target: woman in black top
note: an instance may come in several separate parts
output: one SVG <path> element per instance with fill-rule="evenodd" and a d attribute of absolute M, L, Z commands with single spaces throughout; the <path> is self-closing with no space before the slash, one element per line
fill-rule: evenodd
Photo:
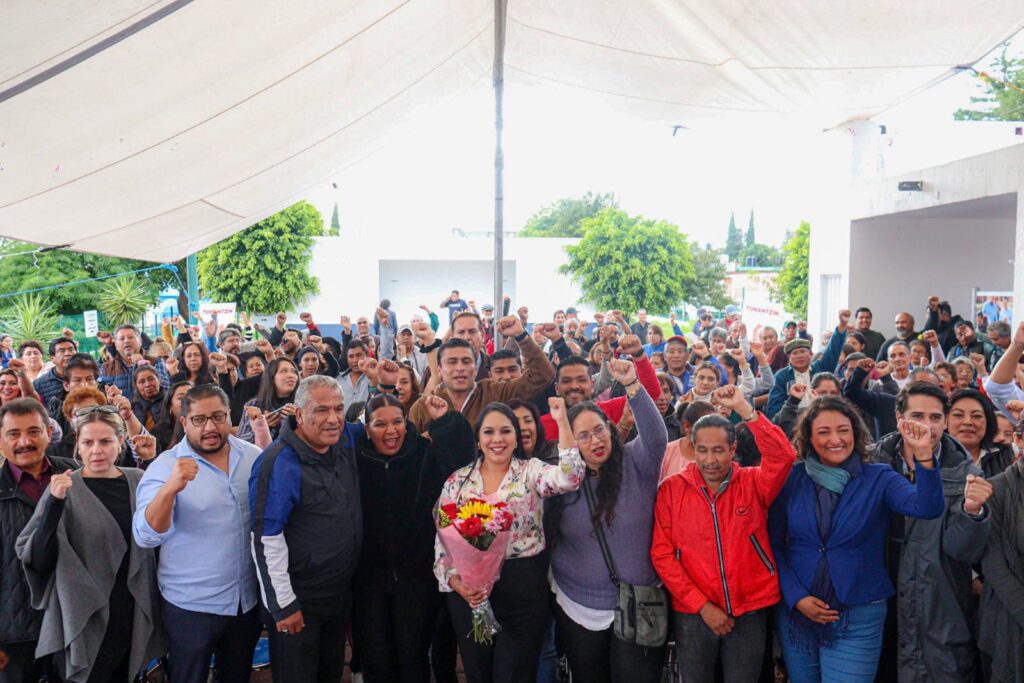
<path fill-rule="evenodd" d="M 161 453 L 174 447 L 183 438 L 183 429 L 179 420 L 181 409 L 182 399 L 193 386 L 191 382 L 181 381 L 172 384 L 165 394 L 168 398 L 161 404 L 161 411 L 151 432 L 157 438 L 157 452 Z"/>
<path fill-rule="evenodd" d="M 34 608 L 45 611 L 37 651 L 38 656 L 52 654 L 62 680 L 80 682 L 131 681 L 148 661 L 165 653 L 159 623 L 155 552 L 135 545 L 131 528 L 135 504 L 135 490 L 142 475 L 141 470 L 115 466 L 126 437 L 126 425 L 117 413 L 105 410 L 108 406 L 81 409 L 75 416 L 78 435 L 76 454 L 82 469 L 52 475 L 49 488 L 17 541 L 17 551 L 32 590 Z M 156 439 L 147 434 L 134 437 L 135 448 L 148 460 L 155 456 Z"/>
<path fill-rule="evenodd" d="M 449 411 L 447 402 L 437 397 L 427 398 L 427 409 L 432 419 L 428 428 L 430 439 L 422 437 L 408 420 L 404 406 L 394 395 L 384 394 L 373 397 L 365 406 L 366 434 L 356 442 L 363 521 L 363 545 L 354 583 L 353 636 L 361 659 L 363 678 L 368 683 L 429 683 L 431 676 L 428 654 L 442 597 L 433 574 L 435 528 L 433 510 L 446 480 L 454 471 L 472 462 L 475 453 L 472 428 L 459 412 Z"/>
<path fill-rule="evenodd" d="M 529 457 L 535 457 L 551 464 L 558 464 L 558 451 L 557 442 L 547 440 L 539 411 L 533 402 L 528 402 L 518 398 L 513 398 L 507 404 L 517 419 L 520 429 L 523 454 Z"/>
<path fill-rule="evenodd" d="M 294 414 L 294 395 L 299 382 L 299 370 L 294 362 L 286 358 L 278 358 L 271 362 L 263 375 L 259 392 L 255 398 L 245 403 L 245 406 L 257 406 L 265 414 L 272 438 L 277 438 L 281 423 Z M 237 437 L 255 444 L 255 437 L 247 414 L 243 411 L 238 427 Z"/>
<path fill-rule="evenodd" d="M 132 411 L 141 423 L 148 431 L 152 432 L 159 418 L 165 393 L 160 385 L 160 378 L 155 368 L 151 366 L 141 366 L 136 368 L 132 379 L 133 393 L 131 400 Z"/>
<path fill-rule="evenodd" d="M 170 378 L 171 383 L 187 380 L 197 386 L 201 384 L 218 384 L 218 380 L 211 367 L 209 353 L 205 345 L 198 342 L 189 342 L 182 346 L 175 354 L 180 360 L 179 365 L 180 371 L 174 374 Z"/>

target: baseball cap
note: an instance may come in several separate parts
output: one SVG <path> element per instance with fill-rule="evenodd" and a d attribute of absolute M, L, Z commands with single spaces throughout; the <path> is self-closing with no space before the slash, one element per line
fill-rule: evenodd
<path fill-rule="evenodd" d="M 492 311 L 494 310 L 494 306 L 491 304 L 485 304 L 482 306 L 482 310 L 487 311 L 489 310 Z"/>

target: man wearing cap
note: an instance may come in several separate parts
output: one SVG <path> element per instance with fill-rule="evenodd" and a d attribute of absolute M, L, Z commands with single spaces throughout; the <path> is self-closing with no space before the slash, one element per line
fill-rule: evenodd
<path fill-rule="evenodd" d="M 812 364 L 811 341 L 797 337 L 786 343 L 785 349 L 789 362 L 788 366 L 776 373 L 773 386 L 764 412 L 771 419 L 780 411 L 793 384 L 811 385 L 811 377 L 819 372 L 831 372 L 835 370 L 845 342 L 848 323 L 852 314 L 850 310 L 844 309 L 839 312 L 839 323 L 820 359 Z M 810 402 L 809 395 L 805 395 L 804 401 Z"/>

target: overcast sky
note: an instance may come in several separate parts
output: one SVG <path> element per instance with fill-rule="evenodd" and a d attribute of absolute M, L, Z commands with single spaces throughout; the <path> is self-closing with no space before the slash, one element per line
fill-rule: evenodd
<path fill-rule="evenodd" d="M 673 135 L 670 126 L 632 118 L 591 97 L 566 90 L 512 86 L 506 92 L 505 155 L 505 230 L 516 230 L 539 208 L 561 197 L 578 196 L 586 192 L 615 192 L 624 211 L 670 221 L 698 242 L 724 243 L 730 211 L 735 212 L 737 225 L 744 230 L 753 208 L 758 241 L 776 244 L 808 214 L 807 204 L 819 189 L 823 131 L 721 121 L 694 125 Z M 450 233 L 453 228 L 476 231 L 493 228 L 493 94 L 486 83 L 474 92 L 420 120 L 392 138 L 373 155 L 334 178 L 307 196 L 329 218 L 334 202 L 338 201 L 342 228 L 374 235 L 384 229 L 401 239 Z M 949 142 L 952 113 L 980 91 L 976 77 L 965 72 L 873 119 L 887 127 L 886 151 L 894 164 L 921 161 L 916 167 L 953 159 L 959 148 Z M 965 151 L 983 152 L 973 141 Z M 1005 145 L 1022 140 L 1005 138 Z M 1013 48 L 1024 46 L 1020 36 Z"/>

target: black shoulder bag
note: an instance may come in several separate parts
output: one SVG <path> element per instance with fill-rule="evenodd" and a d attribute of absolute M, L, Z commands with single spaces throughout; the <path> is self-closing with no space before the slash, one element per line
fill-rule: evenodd
<path fill-rule="evenodd" d="M 617 587 L 617 598 L 614 616 L 613 631 L 616 638 L 645 647 L 661 647 L 666 643 L 668 626 L 668 603 L 666 593 L 662 586 L 648 586 L 628 584 L 620 581 L 600 522 L 595 519 L 596 500 L 588 476 L 582 485 L 598 543 L 611 580 Z"/>

